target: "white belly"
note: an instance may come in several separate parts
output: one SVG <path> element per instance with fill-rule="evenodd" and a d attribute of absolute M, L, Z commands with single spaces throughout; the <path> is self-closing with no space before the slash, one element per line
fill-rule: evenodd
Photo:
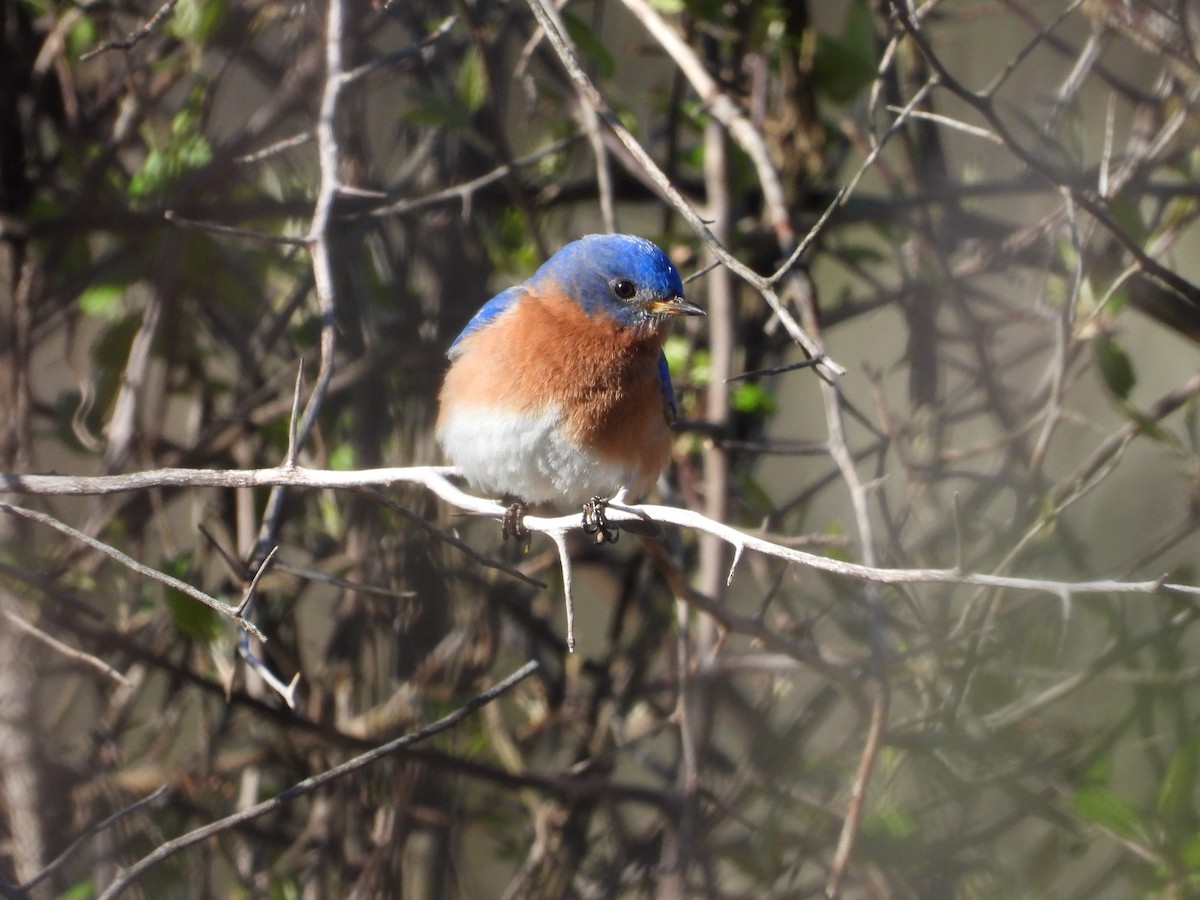
<path fill-rule="evenodd" d="M 480 491 L 497 496 L 510 495 L 532 504 L 554 501 L 579 507 L 594 496 L 613 497 L 622 487 L 628 487 L 633 473 L 624 467 L 603 462 L 594 454 L 574 447 L 565 441 L 557 424 L 560 417 L 553 413 L 540 415 L 499 415 L 485 410 L 459 407 L 442 418 L 435 435 L 449 462 L 461 468 L 468 481 Z"/>

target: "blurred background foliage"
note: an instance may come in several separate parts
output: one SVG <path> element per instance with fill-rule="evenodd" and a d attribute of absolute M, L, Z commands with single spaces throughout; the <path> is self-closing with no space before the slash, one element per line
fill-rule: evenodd
<path fill-rule="evenodd" d="M 163 841 L 252 804 L 452 709 L 532 656 L 544 672 L 448 734 L 169 859 L 137 883 L 147 897 L 1192 897 L 1200 871 L 1197 605 L 1181 595 L 1075 595 L 854 582 L 748 556 L 726 587 L 727 550 L 686 533 L 598 548 L 578 540 L 579 650 L 566 654 L 558 567 L 548 543 L 514 555 L 492 522 L 468 521 L 413 487 L 370 493 L 176 488 L 86 498 L 19 498 L 155 567 L 235 603 L 269 543 L 280 546 L 256 605 L 270 672 L 301 679 L 294 711 L 241 662 L 229 621 L 86 547 L 24 520 L 5 520 L 0 555 L 0 886 L 5 897 L 88 897 Z M 1195 580 L 1200 483 L 1197 125 L 1199 15 L 1189 0 L 925 2 L 914 12 L 854 0 L 591 0 L 560 10 L 582 65 L 626 125 L 740 261 L 770 274 L 845 186 L 848 192 L 780 293 L 848 372 L 831 392 L 807 369 L 725 383 L 726 377 L 803 358 L 760 297 L 716 268 L 687 285 L 711 313 L 668 344 L 683 420 L 664 497 L 791 546 L 888 567 L 949 567 L 1052 579 Z M 256 468 L 283 460 L 297 367 L 313 382 L 323 324 L 305 246 L 317 189 L 316 123 L 325 81 L 325 4 L 278 0 L 6 1 L 0 13 L 0 470 L 110 474 L 163 467 Z M 573 237 L 614 224 L 660 242 L 688 276 L 712 257 L 578 94 L 523 1 L 345 3 L 346 86 L 336 123 L 342 184 L 328 232 L 335 264 L 335 364 L 301 464 L 344 469 L 436 462 L 430 429 L 447 345 L 477 307 Z M 662 16 L 765 147 L 787 209 L 773 216 L 762 174 L 645 24 Z M 450 532 L 548 585 L 543 589 L 481 564 L 442 539 Z M 165 784 L 166 796 L 94 834 L 86 829 Z"/>

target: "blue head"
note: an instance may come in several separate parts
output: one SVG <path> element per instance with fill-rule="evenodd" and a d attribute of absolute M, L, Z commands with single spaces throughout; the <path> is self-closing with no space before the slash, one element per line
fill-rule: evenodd
<path fill-rule="evenodd" d="M 540 267 L 528 283 L 534 287 L 545 278 L 554 281 L 579 303 L 588 314 L 609 316 L 625 327 L 655 329 L 669 317 L 706 314 L 701 308 L 684 300 L 682 283 L 678 272 L 665 253 L 654 244 L 640 237 L 617 234 L 613 235 L 588 235 L 567 245 Z"/>

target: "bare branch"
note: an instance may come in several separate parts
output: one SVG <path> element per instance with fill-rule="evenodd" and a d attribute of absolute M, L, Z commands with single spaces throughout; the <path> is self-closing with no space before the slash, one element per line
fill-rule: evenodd
<path fill-rule="evenodd" d="M 273 798 L 194 830 L 176 839 L 162 843 L 151 853 L 120 873 L 100 896 L 99 900 L 110 900 L 118 896 L 148 870 L 186 848 L 260 817 L 339 778 L 357 771 L 383 758 L 452 728 L 479 709 L 500 697 L 539 669 L 537 661 L 530 661 L 491 688 L 468 701 L 453 712 L 420 730 L 405 735 L 304 780 L 281 792 Z"/>
<path fill-rule="evenodd" d="M 244 593 L 243 599 L 238 608 L 239 614 L 243 614 L 253 603 L 257 593 L 258 584 L 263 576 L 271 566 L 278 549 L 277 545 L 271 549 L 258 567 Z"/>
<path fill-rule="evenodd" d="M 763 194 L 769 220 L 784 252 L 790 252 L 795 242 L 791 219 L 782 183 L 762 133 L 743 113 L 736 103 L 717 84 L 694 51 L 654 8 L 645 0 L 621 0 L 677 64 L 713 117 L 721 123 L 753 163 Z"/>
<path fill-rule="evenodd" d="M 265 637 L 255 625 L 242 617 L 236 608 L 222 602 L 187 583 L 143 564 L 112 547 L 46 514 L 0 501 L 0 511 L 31 520 L 54 529 L 109 556 L 136 573 L 152 579 L 186 594 L 234 620 L 238 625 L 264 642 Z"/>
<path fill-rule="evenodd" d="M 305 144 L 313 139 L 312 131 L 303 131 L 289 137 L 276 141 L 261 149 L 235 158 L 235 162 L 241 164 L 252 164 L 265 160 L 295 147 Z"/>
<path fill-rule="evenodd" d="M 166 0 L 151 17 L 124 39 L 109 41 L 81 55 L 80 61 L 85 62 L 103 53 L 113 50 L 126 50 L 131 49 L 151 34 L 166 17 L 170 15 L 180 0 Z"/>
<path fill-rule="evenodd" d="M 453 467 L 388 467 L 358 471 L 309 469 L 303 467 L 248 470 L 209 470 L 165 469 L 111 476 L 67 476 L 0 473 L 0 486 L 6 492 L 24 494 L 107 494 L 161 487 L 209 487 L 232 488 L 271 486 L 338 489 L 405 483 L 421 485 L 460 509 L 501 520 L 506 509 L 501 503 L 469 494 L 448 480 L 458 472 Z M 1060 597 L 1063 591 L 1073 595 L 1117 593 L 1200 595 L 1200 587 L 1155 581 L 1127 581 L 1104 579 L 1078 582 L 958 572 L 952 569 L 875 567 L 812 554 L 750 534 L 686 509 L 659 505 L 612 506 L 608 516 L 613 523 L 646 521 L 675 525 L 714 535 L 737 549 L 753 551 L 823 572 L 879 584 L 950 584 L 1043 592 Z M 579 514 L 554 517 L 527 515 L 523 520 L 529 529 L 551 537 L 581 528 Z M 0 503 L 0 511 L 8 511 L 41 521 L 42 514 Z M 209 604 L 236 619 L 236 610 L 208 597 Z M 53 526 L 75 536 L 74 530 L 52 519 Z M 120 553 L 102 544 L 103 552 Z M 80 535 L 86 543 L 94 540 Z"/>
<path fill-rule="evenodd" d="M 167 785 L 162 785 L 151 793 L 127 805 L 88 828 L 74 839 L 53 861 L 34 878 L 20 886 L 21 893 L 26 894 L 39 883 L 59 870 L 94 836 L 106 830 L 121 820 L 136 811 L 154 803 L 166 795 L 169 789 Z"/>
<path fill-rule="evenodd" d="M 885 681 L 881 681 L 876 687 L 872 700 L 868 731 L 850 792 L 850 796 L 843 824 L 825 888 L 825 898 L 839 898 L 849 870 L 852 852 L 865 810 L 868 784 L 883 743 L 890 700 L 889 689 Z"/>
<path fill-rule="evenodd" d="M 1026 147 L 1012 134 L 995 109 L 989 96 L 971 91 L 952 75 L 930 45 L 923 31 L 908 13 L 905 2 L 892 1 L 892 9 L 926 60 L 938 75 L 938 81 L 983 116 L 989 125 L 1011 153 L 1049 182 L 1070 191 L 1076 203 L 1090 215 L 1130 253 L 1145 273 L 1180 295 L 1194 305 L 1200 305 L 1200 288 L 1154 258 L 1118 223 L 1099 197 L 1090 189 L 1075 185 L 1073 179 L 1061 173 Z"/>
<path fill-rule="evenodd" d="M 451 15 L 438 24 L 429 34 L 414 45 L 377 57 L 369 62 L 343 73 L 341 77 L 344 83 L 351 83 L 385 67 L 389 67 L 406 60 L 421 53 L 446 37 L 457 23 L 458 15 Z"/>
<path fill-rule="evenodd" d="M 203 222 L 183 217 L 168 208 L 163 214 L 164 219 L 176 226 L 215 234 L 289 246 L 305 247 L 309 243 L 306 237 L 297 237 L 211 222 Z"/>
<path fill-rule="evenodd" d="M 544 0 L 528 0 L 530 7 L 570 77 L 582 95 L 597 111 L 604 122 L 634 158 L 662 195 L 722 262 L 736 274 L 759 292 L 793 339 L 813 357 L 824 355 L 824 349 L 817 340 L 807 334 L 780 300 L 771 284 L 730 253 L 714 236 L 708 226 L 609 106 L 580 65 L 562 28 L 556 11 Z M 831 377 L 846 373 L 843 367 L 827 357 L 820 369 Z"/>
<path fill-rule="evenodd" d="M 518 169 L 535 164 L 568 148 L 580 140 L 581 134 L 573 134 L 552 142 L 538 150 L 498 166 L 489 172 L 461 184 L 451 186 L 420 197 L 400 199 L 371 211 L 371 215 L 379 217 L 403 215 L 443 203 L 456 202 L 462 204 L 465 212 L 474 194 L 483 188 L 503 180 Z"/>
<path fill-rule="evenodd" d="M 71 659 L 77 660 L 98 671 L 125 687 L 129 687 L 133 684 L 127 677 L 99 658 L 65 644 L 8 610 L 4 610 L 3 615 L 10 622 L 31 636 Z"/>

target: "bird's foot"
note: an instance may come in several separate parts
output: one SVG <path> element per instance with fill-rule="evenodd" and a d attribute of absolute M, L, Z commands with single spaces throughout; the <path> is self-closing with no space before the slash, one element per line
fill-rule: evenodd
<path fill-rule="evenodd" d="M 597 544 L 607 543 L 614 544 L 618 541 L 620 532 L 619 527 L 614 523 L 609 522 L 605 512 L 608 502 L 605 498 L 597 496 L 592 498 L 584 505 L 582 519 L 582 527 L 585 533 L 594 536 Z"/>
<path fill-rule="evenodd" d="M 508 504 L 502 519 L 502 535 L 504 540 L 512 538 L 523 551 L 528 551 L 531 540 L 531 531 L 523 522 L 528 509 L 527 504 L 518 498 L 506 497 L 505 500 Z"/>

